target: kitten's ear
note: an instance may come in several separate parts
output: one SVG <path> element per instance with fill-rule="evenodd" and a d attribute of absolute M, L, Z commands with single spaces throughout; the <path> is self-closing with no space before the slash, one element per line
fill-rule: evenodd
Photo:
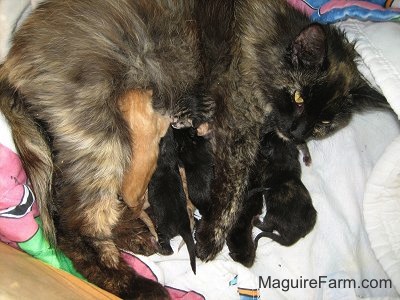
<path fill-rule="evenodd" d="M 291 59 L 293 64 L 297 67 L 302 66 L 308 68 L 322 67 L 325 61 L 327 49 L 326 36 L 325 32 L 323 28 L 320 24 L 313 23 L 309 26 L 303 29 L 291 44 Z"/>
<path fill-rule="evenodd" d="M 379 92 L 370 86 L 366 83 L 361 86 L 357 88 L 352 90 L 351 94 L 353 99 L 351 100 L 352 104 L 351 106 L 353 111 L 357 111 L 358 112 L 375 109 L 389 109 L 390 107 L 389 103 L 388 103 L 386 98 Z"/>

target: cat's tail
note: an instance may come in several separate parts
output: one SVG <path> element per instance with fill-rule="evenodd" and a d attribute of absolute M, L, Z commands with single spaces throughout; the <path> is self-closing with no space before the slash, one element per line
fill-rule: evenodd
<path fill-rule="evenodd" d="M 170 299 L 169 295 L 166 289 L 159 283 L 141 276 L 133 269 L 127 263 L 121 256 L 118 263 L 114 267 L 110 267 L 103 263 L 97 251 L 88 244 L 88 237 L 83 237 L 73 232 L 64 232 L 60 231 L 58 234 L 59 242 L 59 246 L 63 253 L 72 260 L 76 271 L 89 281 L 99 287 L 124 299 L 136 299 L 145 300 L 149 299 L 160 300 L 166 300 Z"/>
<path fill-rule="evenodd" d="M 40 128 L 26 110 L 22 102 L 22 97 L 0 74 L 0 109 L 7 121 L 11 129 L 14 142 L 21 159 L 24 169 L 27 174 L 38 204 L 43 225 L 43 229 L 46 237 L 52 246 L 56 244 L 55 229 L 52 217 L 52 192 L 51 188 L 52 184 L 53 164 L 50 150 L 45 137 Z M 0 64 L 0 72 L 2 72 L 2 67 Z"/>

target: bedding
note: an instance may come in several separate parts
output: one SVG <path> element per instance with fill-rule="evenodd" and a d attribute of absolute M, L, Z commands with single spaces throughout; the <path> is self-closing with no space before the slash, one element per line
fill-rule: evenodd
<path fill-rule="evenodd" d="M 307 13 L 313 21 L 321 23 L 332 23 L 349 18 L 354 18 L 362 20 L 379 21 L 392 21 L 399 20 L 400 5 L 400 1 L 396 0 L 287 0 Z"/>
<path fill-rule="evenodd" d="M 308 145 L 313 161 L 310 167 L 302 166 L 302 180 L 309 191 L 318 214 L 317 224 L 311 233 L 291 247 L 284 247 L 267 239 L 260 239 L 255 265 L 250 269 L 232 261 L 226 246 L 213 262 L 203 263 L 197 259 L 197 272 L 195 276 L 191 270 L 186 245 L 179 249 L 181 237 L 174 238 L 171 243 L 175 253 L 171 256 L 154 255 L 150 257 L 140 258 L 165 285 L 179 290 L 195 292 L 176 295 L 174 299 L 258 299 L 353 299 L 364 298 L 379 299 L 400 298 L 400 159 L 398 154 L 400 149 L 400 127 L 398 119 L 400 112 L 400 58 L 398 54 L 400 47 L 400 23 L 390 22 L 374 22 L 349 19 L 335 23 L 344 30 L 350 40 L 357 40 L 357 50 L 360 54 L 359 67 L 364 76 L 386 96 L 395 113 L 373 112 L 356 115 L 349 126 L 329 138 L 319 141 L 310 141 Z M 0 0 L 0 60 L 4 57 L 8 49 L 9 39 L 16 24 L 29 12 L 36 1 L 20 0 Z M 7 125 L 0 117 L 0 143 L 15 152 Z M 128 261 L 133 257 L 126 253 Z"/>

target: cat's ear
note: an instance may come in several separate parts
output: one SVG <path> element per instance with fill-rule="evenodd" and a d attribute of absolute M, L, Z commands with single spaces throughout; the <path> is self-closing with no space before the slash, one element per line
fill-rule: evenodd
<path fill-rule="evenodd" d="M 351 106 L 352 110 L 358 112 L 370 110 L 375 109 L 389 109 L 390 107 L 389 103 L 388 103 L 386 98 L 379 92 L 370 86 L 365 82 L 364 84 L 356 88 L 351 91 Z"/>
<path fill-rule="evenodd" d="M 327 51 L 327 47 L 326 36 L 325 32 L 323 28 L 320 24 L 313 23 L 301 31 L 292 43 L 290 49 L 290 54 L 292 63 L 295 67 L 318 68 L 322 67 L 326 59 Z"/>

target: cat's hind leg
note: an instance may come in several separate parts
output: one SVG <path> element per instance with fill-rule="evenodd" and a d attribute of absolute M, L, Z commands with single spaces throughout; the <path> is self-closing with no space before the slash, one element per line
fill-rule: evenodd
<path fill-rule="evenodd" d="M 87 108 L 77 108 L 75 113 L 70 115 L 63 113 L 64 119 L 59 122 L 52 122 L 50 128 L 53 133 L 56 150 L 56 198 L 58 202 L 59 222 L 59 232 L 61 237 L 59 245 L 70 257 L 78 271 L 82 273 L 89 281 L 121 297 L 127 298 L 140 297 L 144 298 L 140 295 L 153 295 L 146 299 L 167 299 L 166 293 L 161 285 L 155 282 L 150 282 L 136 274 L 120 257 L 120 252 L 116 245 L 113 230 L 117 225 L 123 211 L 124 204 L 117 198 L 121 191 L 124 175 L 130 164 L 132 153 L 130 132 L 118 108 L 108 105 L 102 105 L 100 101 L 92 101 L 92 111 Z"/>

